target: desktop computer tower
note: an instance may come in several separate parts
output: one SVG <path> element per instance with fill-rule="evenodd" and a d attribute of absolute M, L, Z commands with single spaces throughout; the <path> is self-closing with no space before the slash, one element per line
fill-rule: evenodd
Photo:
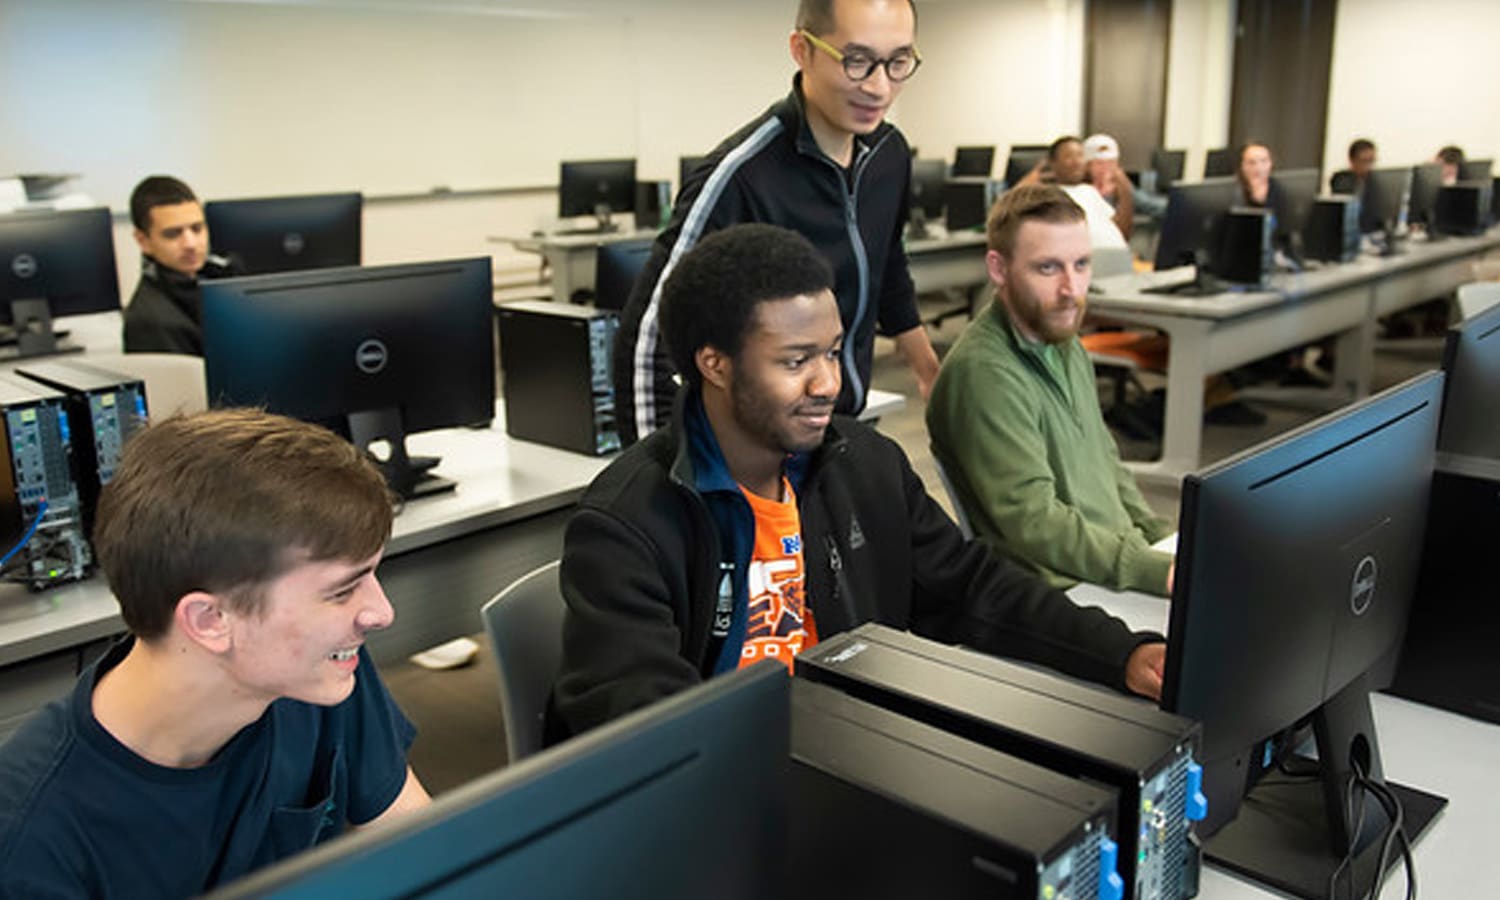
<path fill-rule="evenodd" d="M 1466 472 L 1444 470 L 1441 463 L 1433 478 L 1422 560 L 1415 599 L 1410 610 L 1404 644 L 1389 693 L 1500 725 L 1500 658 L 1494 650 L 1500 634 L 1500 604 L 1496 604 L 1494 580 L 1489 567 L 1489 554 L 1494 551 L 1494 536 L 1500 529 L 1500 463 L 1492 464 L 1487 475 L 1478 467 Z"/>
<path fill-rule="evenodd" d="M 1197 722 L 1159 710 L 1113 692 L 868 623 L 852 631 L 839 634 L 798 655 L 796 677 L 816 681 L 905 716 L 1066 775 L 1114 788 L 1120 803 L 1116 813 L 1125 896 L 1145 900 L 1175 900 L 1196 895 L 1200 860 L 1193 824 L 1206 813 L 1201 767 L 1193 760 L 1201 734 Z"/>
<path fill-rule="evenodd" d="M 636 180 L 635 187 L 634 214 L 636 228 L 642 230 L 663 228 L 671 210 L 671 181 Z"/>
<path fill-rule="evenodd" d="M 125 442 L 147 422 L 146 390 L 142 380 L 97 368 L 82 361 L 56 359 L 29 363 L 16 369 L 19 375 L 62 393 L 73 439 L 75 460 L 86 535 L 92 537 L 94 517 L 100 491 L 113 478 Z"/>
<path fill-rule="evenodd" d="M 1488 227 L 1492 204 L 1492 183 L 1488 181 L 1471 181 L 1440 187 L 1434 209 L 1432 229 L 1434 233 L 1446 235 L 1475 235 L 1483 233 Z"/>
<path fill-rule="evenodd" d="M 8 568 L 9 580 L 23 580 L 33 591 L 88 577 L 94 562 L 84 529 L 82 505 L 75 467 L 75 443 L 66 410 L 66 396 L 60 392 L 9 374 L 0 375 L 0 412 L 5 424 L 0 439 L 0 517 L 0 527 L 6 532 L 5 551 L 18 546 Z"/>
<path fill-rule="evenodd" d="M 1213 262 L 1213 274 L 1232 284 L 1263 287 L 1274 265 L 1273 222 L 1266 209 L 1235 207 L 1225 214 L 1217 253 Z"/>
<path fill-rule="evenodd" d="M 1104 786 L 1068 778 L 800 677 L 792 681 L 792 750 L 786 896 L 886 898 L 924 897 L 1047 900 L 1119 900 L 1123 893 L 1113 832 L 1114 792 Z"/>
<path fill-rule="evenodd" d="M 1359 201 L 1353 196 L 1316 197 L 1310 210 L 1303 232 L 1303 253 L 1306 259 L 1327 262 L 1344 262 L 1352 260 L 1358 255 L 1360 246 L 1359 213 Z"/>
<path fill-rule="evenodd" d="M 620 448 L 611 377 L 611 351 L 618 325 L 618 313 L 585 306 L 542 301 L 521 301 L 500 306 L 497 311 L 507 433 L 513 437 L 592 455 L 609 453 Z"/>

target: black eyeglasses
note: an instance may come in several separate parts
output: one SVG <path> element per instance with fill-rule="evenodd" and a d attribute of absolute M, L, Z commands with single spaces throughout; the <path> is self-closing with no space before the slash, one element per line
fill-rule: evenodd
<path fill-rule="evenodd" d="M 810 43 L 840 63 L 847 77 L 856 82 L 869 78 L 877 67 L 883 67 L 888 79 L 893 82 L 901 82 L 911 77 L 921 64 L 921 56 L 914 46 L 910 51 L 902 50 L 890 57 L 882 59 L 868 56 L 863 53 L 845 53 L 815 36 L 805 29 L 799 29 L 799 33 Z"/>

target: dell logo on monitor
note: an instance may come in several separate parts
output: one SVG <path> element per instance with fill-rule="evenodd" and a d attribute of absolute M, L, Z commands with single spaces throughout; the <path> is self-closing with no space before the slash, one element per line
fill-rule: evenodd
<path fill-rule="evenodd" d="M 20 253 L 12 259 L 11 269 L 15 276 L 21 279 L 28 279 L 36 275 L 39 267 L 34 256 L 28 253 Z"/>
<path fill-rule="evenodd" d="M 1378 569 L 1376 561 L 1373 556 L 1364 556 L 1357 565 L 1351 587 L 1350 599 L 1351 609 L 1355 616 L 1363 615 L 1372 605 L 1376 588 Z"/>
<path fill-rule="evenodd" d="M 382 371 L 387 365 L 389 358 L 389 351 L 383 342 L 372 337 L 360 343 L 355 352 L 355 362 L 358 369 L 362 372 L 373 375 Z"/>
<path fill-rule="evenodd" d="M 284 235 L 282 244 L 284 252 L 290 256 L 295 256 L 300 254 L 305 248 L 305 239 L 303 235 L 297 232 L 290 232 Z"/>

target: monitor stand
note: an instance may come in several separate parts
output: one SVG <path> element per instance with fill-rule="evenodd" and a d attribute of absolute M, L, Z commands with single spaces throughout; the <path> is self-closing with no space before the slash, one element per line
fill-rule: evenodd
<path fill-rule="evenodd" d="M 21 298 L 10 301 L 12 327 L 0 329 L 0 360 L 34 357 L 82 352 L 83 346 L 61 342 L 68 332 L 54 332 L 50 304 L 46 298 Z"/>
<path fill-rule="evenodd" d="M 350 413 L 347 417 L 349 437 L 354 446 L 370 454 L 370 444 L 384 440 L 390 447 L 389 457 L 383 460 L 375 459 L 390 489 L 405 500 L 451 490 L 457 486 L 454 481 L 427 472 L 437 463 L 433 457 L 411 457 L 406 450 L 404 428 L 399 410 L 391 408 Z"/>
<path fill-rule="evenodd" d="M 1329 881 L 1349 845 L 1350 823 L 1342 818 L 1348 799 L 1349 757 L 1366 758 L 1370 779 L 1384 784 L 1397 798 L 1402 806 L 1403 829 L 1414 846 L 1448 799 L 1383 779 L 1366 681 L 1363 676 L 1330 700 L 1312 717 L 1319 758 L 1333 763 L 1307 761 L 1321 776 L 1289 775 L 1273 771 L 1247 792 L 1236 817 L 1203 842 L 1206 859 L 1255 881 L 1307 900 L 1322 900 L 1329 895 Z M 1365 818 L 1353 859 L 1339 874 L 1339 897 L 1352 885 L 1351 896 L 1362 896 L 1375 879 L 1375 870 L 1389 822 L 1375 797 L 1364 794 Z M 1387 874 L 1402 863 L 1398 843 L 1388 861 Z"/>

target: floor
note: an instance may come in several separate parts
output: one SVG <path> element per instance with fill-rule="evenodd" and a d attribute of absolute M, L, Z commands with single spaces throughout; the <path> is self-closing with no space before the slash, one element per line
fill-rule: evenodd
<path fill-rule="evenodd" d="M 482 648 L 474 663 L 458 669 L 431 672 L 408 662 L 382 668 L 382 674 L 392 693 L 420 730 L 410 760 L 429 791 L 438 795 L 505 764 L 496 672 L 484 635 L 474 635 Z M 924 420 L 925 405 L 917 393 L 915 382 L 890 342 L 881 340 L 876 349 L 873 383 L 878 388 L 902 393 L 908 398 L 906 408 L 883 419 L 879 426 L 905 448 L 918 473 L 945 507 L 949 501 L 940 488 L 928 444 Z M 1203 443 L 1205 463 L 1221 459 L 1316 417 L 1319 412 L 1304 405 L 1256 400 L 1253 405 L 1267 414 L 1265 425 L 1249 427 L 1205 425 Z M 1374 388 L 1382 389 L 1438 364 L 1439 351 L 1435 342 L 1417 340 L 1405 346 L 1393 345 L 1377 354 Z M 961 316 L 948 319 L 930 332 L 940 355 L 957 339 L 967 323 Z M 1145 490 L 1148 499 L 1160 513 L 1176 520 L 1178 499 L 1175 490 Z M 1149 458 L 1154 448 L 1146 444 L 1121 440 L 1122 455 L 1129 459 Z M 1145 376 L 1148 389 L 1162 383 Z"/>

